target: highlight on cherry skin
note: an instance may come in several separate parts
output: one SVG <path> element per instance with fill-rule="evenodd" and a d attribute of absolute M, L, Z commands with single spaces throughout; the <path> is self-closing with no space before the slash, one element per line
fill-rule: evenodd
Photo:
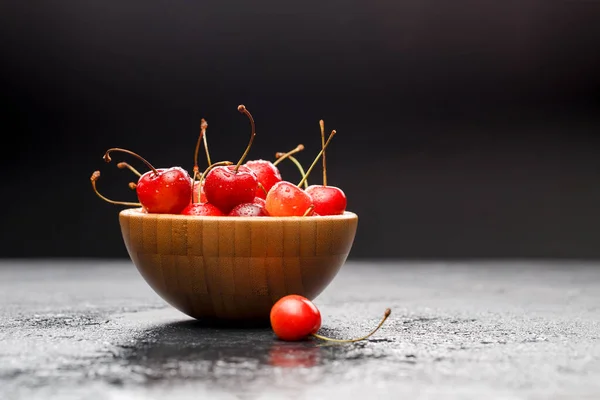
<path fill-rule="evenodd" d="M 314 303 L 307 298 L 303 296 L 295 294 L 290 294 L 279 299 L 272 307 L 270 313 L 270 321 L 272 330 L 278 339 L 285 341 L 299 341 L 314 338 L 329 342 L 348 343 L 366 340 L 378 331 L 391 314 L 391 309 L 387 308 L 382 319 L 379 323 L 372 331 L 365 335 L 357 338 L 345 339 L 341 339 L 331 338 L 318 334 L 322 321 L 321 313 Z"/>

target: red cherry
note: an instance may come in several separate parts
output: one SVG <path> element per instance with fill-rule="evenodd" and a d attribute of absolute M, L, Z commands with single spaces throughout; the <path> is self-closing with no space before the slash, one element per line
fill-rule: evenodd
<path fill-rule="evenodd" d="M 342 215 L 346 209 L 347 203 L 347 198 L 343 191 L 337 187 L 332 186 L 312 185 L 305 189 L 306 193 L 309 194 L 312 199 L 315 213 L 322 215 Z"/>
<path fill-rule="evenodd" d="M 262 187 L 259 186 L 256 192 L 256 197 L 265 198 L 268 192 L 274 184 L 282 180 L 280 172 L 276 165 L 270 161 L 260 159 L 262 160 L 255 160 L 247 161 L 244 165 L 254 172 L 256 174 L 258 181 Z"/>
<path fill-rule="evenodd" d="M 229 213 L 236 205 L 244 203 L 252 203 L 259 187 L 257 175 L 249 168 L 242 164 L 249 152 L 256 135 L 254 121 L 252 116 L 244 105 L 239 105 L 237 110 L 247 116 L 251 124 L 251 136 L 248 144 L 243 154 L 235 166 L 220 166 L 212 168 L 206 175 L 204 186 L 207 201 L 215 205 L 220 208 L 222 212 Z"/>
<path fill-rule="evenodd" d="M 366 335 L 358 338 L 350 339 L 337 339 L 325 337 L 316 333 L 321 328 L 321 314 L 317 307 L 306 297 L 294 294 L 290 294 L 279 299 L 272 307 L 270 313 L 270 321 L 273 332 L 280 339 L 286 341 L 296 341 L 304 339 L 310 336 L 327 341 L 349 343 L 367 339 L 379 330 L 391 313 L 390 308 L 386 309 L 382 319 L 376 328 Z"/>
<path fill-rule="evenodd" d="M 268 193 L 266 199 L 266 211 L 272 216 L 303 216 L 308 212 L 310 212 L 312 205 L 312 199 L 305 191 L 294 184 L 286 181 L 282 181 L 275 184 Z"/>
<path fill-rule="evenodd" d="M 219 208 L 209 203 L 191 203 L 180 213 L 183 215 L 206 216 L 223 216 L 226 215 L 222 213 Z"/>
<path fill-rule="evenodd" d="M 110 148 L 104 155 L 104 159 L 107 163 L 111 161 L 109 153 L 113 151 L 120 151 L 134 156 L 144 162 L 151 170 L 141 175 L 135 188 L 141 206 L 149 213 L 178 214 L 188 205 L 192 192 L 192 181 L 187 171 L 180 167 L 163 168 L 157 169 L 139 155 L 128 150 L 117 148 Z M 98 193 L 95 186 L 95 182 L 100 175 L 97 170 L 92 176 L 92 181 L 94 189 L 99 196 L 112 203 L 126 205 L 132 205 L 137 203 L 117 202 L 108 200 Z"/>
<path fill-rule="evenodd" d="M 292 294 L 281 298 L 273 305 L 270 314 L 270 323 L 275 334 L 279 339 L 289 341 L 294 341 L 303 339 L 312 334 L 316 333 L 321 328 L 321 314 L 317 307 L 309 300 L 302 296 Z"/>
<path fill-rule="evenodd" d="M 275 184 L 268 193 L 266 199 L 266 208 L 271 216 L 305 216 L 312 215 L 314 207 L 311 196 L 304 190 L 300 188 L 305 183 L 310 173 L 320 158 L 333 137 L 336 133 L 335 129 L 331 133 L 326 143 L 325 143 L 308 170 L 299 183 L 295 185 L 287 181 L 282 181 Z"/>
<path fill-rule="evenodd" d="M 258 186 L 258 181 L 256 175 L 248 168 L 241 165 L 237 171 L 235 166 L 219 166 L 210 170 L 205 179 L 204 184 L 204 189 L 207 201 L 221 209 L 223 213 L 229 213 L 236 205 L 244 203 L 252 203 L 255 197 Z"/>
<path fill-rule="evenodd" d="M 345 194 L 340 188 L 327 185 L 326 155 L 325 150 L 326 146 L 324 126 L 324 121 L 320 119 L 319 123 L 321 130 L 322 154 L 322 161 L 323 181 L 323 185 L 312 185 L 304 189 L 312 198 L 314 206 L 314 212 L 319 215 L 338 215 L 343 214 L 346 209 L 347 203 L 347 199 Z"/>
<path fill-rule="evenodd" d="M 264 207 L 255 203 L 243 203 L 236 206 L 232 209 L 228 215 L 231 216 L 259 217 L 269 216 L 269 214 Z"/>
<path fill-rule="evenodd" d="M 178 214 L 188 205 L 191 197 L 191 178 L 187 172 L 182 167 L 172 167 L 165 169 L 157 169 L 157 172 L 149 171 L 142 175 L 138 181 L 136 190 L 140 202 L 149 213 Z"/>
<path fill-rule="evenodd" d="M 266 207 L 266 200 L 260 197 L 255 197 L 253 201 L 253 203 L 261 206 Z"/>

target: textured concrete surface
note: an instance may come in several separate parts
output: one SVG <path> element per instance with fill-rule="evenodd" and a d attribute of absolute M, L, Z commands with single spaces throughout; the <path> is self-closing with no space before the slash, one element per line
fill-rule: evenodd
<path fill-rule="evenodd" d="M 376 325 L 386 307 L 392 308 L 392 316 L 371 340 L 352 344 L 332 345 L 320 342 L 286 343 L 275 340 L 268 326 L 243 327 L 211 326 L 192 320 L 170 307 L 152 292 L 129 262 L 70 261 L 34 262 L 3 261 L 0 266 L 0 400 L 75 399 L 114 400 L 127 399 L 331 399 L 335 398 L 388 399 L 600 399 L 600 265 L 580 263 L 471 262 L 467 263 L 347 263 L 329 288 L 315 302 L 323 313 L 323 334 L 343 338 L 361 335 Z"/>

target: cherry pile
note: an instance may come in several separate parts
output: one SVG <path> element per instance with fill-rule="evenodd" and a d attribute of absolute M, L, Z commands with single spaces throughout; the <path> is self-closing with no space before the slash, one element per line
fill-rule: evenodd
<path fill-rule="evenodd" d="M 275 162 L 261 159 L 246 160 L 256 135 L 254 119 L 244 105 L 240 105 L 237 110 L 250 120 L 251 132 L 250 140 L 244 152 L 236 164 L 230 161 L 211 162 L 206 135 L 208 123 L 202 118 L 200 131 L 195 150 L 193 175 L 180 166 L 165 168 L 156 168 L 145 159 L 132 151 L 120 148 L 109 148 L 104 155 L 104 161 L 111 162 L 110 154 L 114 152 L 126 153 L 135 157 L 147 167 L 148 171 L 141 173 L 125 161 L 117 164 L 120 169 L 128 169 L 138 176 L 137 184 L 132 182 L 128 185 L 135 191 L 139 202 L 114 201 L 101 194 L 96 187 L 101 172 L 95 171 L 90 178 L 94 192 L 102 199 L 110 203 L 128 206 L 141 207 L 144 212 L 162 214 L 178 214 L 196 216 L 243 216 L 252 217 L 315 216 L 340 215 L 346 211 L 347 201 L 346 195 L 340 188 L 327 184 L 326 163 L 326 148 L 336 133 L 334 129 L 326 139 L 323 120 L 319 121 L 321 133 L 321 149 L 306 172 L 294 155 L 305 148 L 301 145 L 286 153 L 277 153 Z M 283 178 L 277 164 L 287 159 L 297 165 L 302 177 L 299 183 L 293 183 Z M 307 178 L 320 159 L 322 160 L 323 182 L 319 185 L 308 185 Z M 198 154 L 202 143 L 206 153 L 208 166 L 202 173 L 198 166 Z"/>

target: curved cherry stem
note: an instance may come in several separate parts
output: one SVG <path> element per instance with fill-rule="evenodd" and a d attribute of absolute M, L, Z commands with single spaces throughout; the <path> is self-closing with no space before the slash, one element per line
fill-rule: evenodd
<path fill-rule="evenodd" d="M 145 159 L 136 153 L 132 152 L 132 151 L 120 148 L 109 148 L 105 153 L 103 157 L 104 161 L 109 162 L 112 160 L 109 154 L 111 152 L 115 151 L 119 152 L 123 152 L 127 154 L 129 154 L 137 158 L 147 165 L 149 169 L 151 169 L 155 175 L 158 175 L 159 173 L 157 169 Z"/>
<path fill-rule="evenodd" d="M 379 323 L 375 329 L 374 329 L 366 335 L 358 338 L 350 339 L 336 339 L 323 336 L 319 335 L 315 333 L 310 335 L 316 338 L 327 341 L 341 343 L 345 343 L 361 341 L 367 339 L 379 330 L 384 323 L 391 314 L 391 309 L 387 308 L 382 319 Z"/>
<path fill-rule="evenodd" d="M 137 184 L 133 182 L 129 182 L 129 184 L 128 185 L 131 190 L 136 190 L 137 186 Z"/>
<path fill-rule="evenodd" d="M 200 133 L 197 140 L 197 141 L 194 154 L 194 165 L 193 169 L 194 175 L 193 173 L 192 185 L 195 181 L 199 171 L 198 162 L 198 155 L 200 147 L 201 142 L 202 143 L 203 139 L 205 136 L 208 125 L 205 119 L 201 119 Z M 211 164 L 209 160 L 208 165 L 210 165 Z"/>
<path fill-rule="evenodd" d="M 111 200 L 99 193 L 96 183 L 97 181 L 100 177 L 100 171 L 94 171 L 90 178 L 91 183 L 94 191 L 97 195 L 99 197 L 105 201 L 112 204 L 130 206 L 137 206 L 137 207 L 141 206 L 141 203 L 129 202 L 124 202 Z"/>
<path fill-rule="evenodd" d="M 281 152 L 277 152 L 275 156 L 277 159 L 272 163 L 276 166 L 282 161 L 292 155 L 304 150 L 304 146 L 303 144 L 299 144 L 293 149 L 285 153 Z"/>
<path fill-rule="evenodd" d="M 325 150 L 336 133 L 336 130 L 332 130 L 332 131 L 324 145 L 322 147 L 321 151 L 320 151 L 302 179 L 298 184 L 298 187 L 302 186 L 317 163 L 319 159 L 323 154 Z"/>
<path fill-rule="evenodd" d="M 208 147 L 206 131 L 203 136 L 203 143 L 205 150 L 208 165 L 210 165 L 212 164 Z M 204 119 L 202 121 L 206 122 Z"/>
<path fill-rule="evenodd" d="M 264 186 L 259 182 L 258 183 L 258 187 L 263 191 L 266 196 L 268 193 Z"/>
<path fill-rule="evenodd" d="M 287 154 L 287 159 L 295 164 L 300 173 L 302 178 L 304 178 L 306 174 L 303 167 L 299 161 L 294 156 L 288 155 Z M 286 153 L 276 153 L 276 157 L 281 157 Z M 304 187 L 307 188 L 308 186 L 308 182 L 307 178 L 304 182 Z"/>
<path fill-rule="evenodd" d="M 136 169 L 132 166 L 126 162 L 119 162 L 116 166 L 120 169 L 128 169 L 138 176 L 139 177 L 141 177 L 142 174 Z"/>
<path fill-rule="evenodd" d="M 206 135 L 206 130 L 208 125 L 205 119 L 201 119 L 200 133 L 197 140 L 194 155 L 194 160 L 193 175 L 191 183 L 192 189 L 192 194 L 193 192 L 195 183 L 196 183 L 196 179 L 199 173 L 198 160 L 198 156 L 200 145 L 203 139 Z M 209 167 L 211 165 L 210 160 L 208 163 Z M 193 202 L 193 194 L 192 195 L 192 204 Z"/>
<path fill-rule="evenodd" d="M 236 165 L 235 170 L 236 174 L 243 162 L 246 158 L 248 154 L 253 143 L 254 139 L 256 135 L 255 130 L 255 125 L 253 117 L 243 104 L 238 106 L 238 111 L 246 115 L 250 121 L 252 133 L 251 134 L 250 140 L 245 151 L 240 159 Z"/>
<path fill-rule="evenodd" d="M 323 150 L 322 159 L 323 186 L 327 186 L 327 182 L 326 161 L 326 152 L 324 151 Z M 322 150 L 325 146 L 325 137 L 324 122 L 325 121 L 321 120 L 319 121 L 321 136 L 321 142 Z"/>

